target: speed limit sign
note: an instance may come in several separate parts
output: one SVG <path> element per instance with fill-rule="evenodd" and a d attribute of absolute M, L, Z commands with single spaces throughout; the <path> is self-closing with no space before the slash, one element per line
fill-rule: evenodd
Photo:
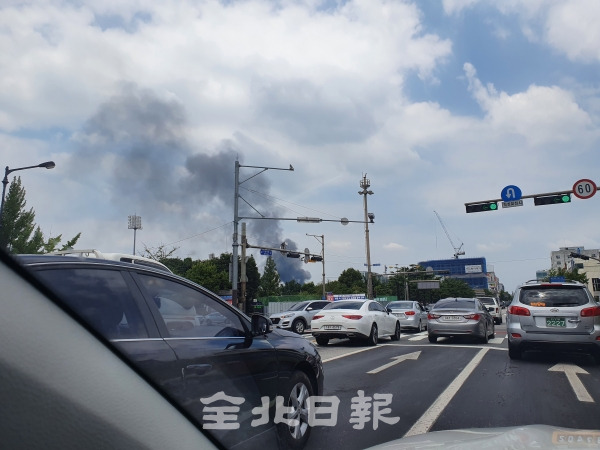
<path fill-rule="evenodd" d="M 578 181 L 573 185 L 573 194 L 578 198 L 582 199 L 586 199 L 590 198 L 596 194 L 597 188 L 596 184 L 592 180 L 586 179 L 582 179 Z"/>

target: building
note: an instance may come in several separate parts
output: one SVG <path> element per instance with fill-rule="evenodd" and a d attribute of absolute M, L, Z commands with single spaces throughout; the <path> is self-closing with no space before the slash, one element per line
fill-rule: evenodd
<path fill-rule="evenodd" d="M 560 268 L 567 269 L 572 269 L 573 259 L 570 255 L 570 253 L 579 253 L 590 257 L 597 258 L 599 257 L 600 251 L 599 249 L 587 250 L 582 246 L 576 246 L 572 247 L 562 247 L 557 251 L 551 251 L 551 268 L 556 270 Z"/>
<path fill-rule="evenodd" d="M 495 293 L 500 291 L 501 285 L 492 268 L 489 273 L 485 257 L 477 257 L 475 258 L 449 259 L 441 260 L 432 260 L 419 262 L 419 265 L 423 267 L 427 270 L 431 268 L 435 273 L 439 271 L 446 271 L 450 273 L 446 276 L 464 281 L 481 296 L 486 289 Z"/>

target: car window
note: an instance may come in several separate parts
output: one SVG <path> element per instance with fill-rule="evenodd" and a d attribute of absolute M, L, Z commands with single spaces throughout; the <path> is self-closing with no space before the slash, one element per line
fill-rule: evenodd
<path fill-rule="evenodd" d="M 455 300 L 457 301 L 443 302 L 442 303 L 438 302 L 435 306 L 435 310 L 442 309 L 448 309 L 465 308 L 472 309 L 475 307 L 474 300 Z"/>
<path fill-rule="evenodd" d="M 290 311 L 299 311 L 304 310 L 308 303 L 304 302 L 300 302 L 295 304 L 287 310 Z"/>
<path fill-rule="evenodd" d="M 342 301 L 344 302 L 332 302 L 329 304 L 324 309 L 330 310 L 337 309 L 344 309 L 359 310 L 364 304 L 364 302 Z"/>
<path fill-rule="evenodd" d="M 143 338 L 148 337 L 148 332 L 136 303 L 120 271 L 114 270 L 102 270 L 90 268 L 76 268 L 72 269 L 57 269 L 41 270 L 36 273 L 45 283 L 64 299 L 65 303 L 94 328 L 106 337 L 110 339 Z"/>
<path fill-rule="evenodd" d="M 573 286 L 546 286 L 542 288 L 525 288 L 521 290 L 519 301 L 522 303 L 534 307 L 549 307 L 572 306 L 579 306 L 587 304 L 589 299 L 584 288 Z"/>
<path fill-rule="evenodd" d="M 164 321 L 170 337 L 192 337 L 245 336 L 246 332 L 239 316 L 232 311 L 220 300 L 214 299 L 198 290 L 173 281 L 158 277 L 139 274 L 139 279 L 147 293 L 153 300 L 160 316 Z"/>
<path fill-rule="evenodd" d="M 389 307 L 399 309 L 410 309 L 413 307 L 413 303 L 408 301 L 398 301 L 396 302 L 390 302 L 388 305 Z"/>

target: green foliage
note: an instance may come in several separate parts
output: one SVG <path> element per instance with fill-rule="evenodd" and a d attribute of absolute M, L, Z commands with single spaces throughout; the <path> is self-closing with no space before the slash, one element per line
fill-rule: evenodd
<path fill-rule="evenodd" d="M 246 299 L 250 301 L 257 298 L 260 284 L 261 277 L 255 260 L 253 256 L 250 256 L 246 263 L 246 275 L 247 279 L 246 290 Z"/>
<path fill-rule="evenodd" d="M 269 296 L 277 296 L 281 294 L 280 277 L 276 267 L 276 264 L 273 258 L 269 256 L 267 260 L 263 274 L 260 280 L 260 284 L 258 292 L 258 295 L 262 297 Z"/>
<path fill-rule="evenodd" d="M 207 260 L 203 261 L 196 261 L 188 271 L 186 272 L 185 277 L 190 280 L 216 293 L 217 291 L 228 289 L 230 286 L 227 274 L 218 270 L 216 264 L 211 260 Z"/>
<path fill-rule="evenodd" d="M 160 259 L 159 261 L 169 268 L 173 273 L 180 276 L 185 277 L 188 270 L 190 270 L 193 264 L 193 260 L 188 257 L 183 260 L 179 258 L 170 258 Z"/>
<path fill-rule="evenodd" d="M 302 289 L 302 285 L 295 280 L 293 279 L 283 284 L 281 291 L 282 296 L 283 295 L 296 295 L 301 293 Z"/>
<path fill-rule="evenodd" d="M 441 296 L 438 298 L 455 297 L 463 297 L 470 298 L 475 296 L 474 290 L 465 282 L 461 280 L 447 277 L 440 284 L 439 295 Z"/>
<path fill-rule="evenodd" d="M 31 254 L 48 253 L 56 250 L 62 238 L 62 235 L 51 237 L 46 241 L 40 227 L 35 224 L 35 213 L 32 207 L 26 211 L 26 191 L 22 186 L 20 177 L 14 177 L 6 195 L 2 216 L 2 226 L 0 230 L 0 246 L 5 248 L 10 252 L 16 254 Z M 82 234 L 79 233 L 66 243 L 60 250 L 65 250 L 74 246 Z"/>
<path fill-rule="evenodd" d="M 366 281 L 361 272 L 357 270 L 352 268 L 348 268 L 342 272 L 338 278 L 338 281 L 343 289 L 336 291 L 339 293 L 366 293 L 367 286 L 366 285 Z"/>
<path fill-rule="evenodd" d="M 577 268 L 571 270 L 563 268 L 559 268 L 557 269 L 550 269 L 548 272 L 548 277 L 544 279 L 549 282 L 550 277 L 564 277 L 568 281 L 575 281 L 580 282 L 584 284 L 588 284 L 588 279 L 586 273 L 579 273 Z"/>

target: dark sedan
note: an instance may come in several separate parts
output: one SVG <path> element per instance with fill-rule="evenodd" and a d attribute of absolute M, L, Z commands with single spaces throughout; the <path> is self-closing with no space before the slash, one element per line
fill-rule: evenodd
<path fill-rule="evenodd" d="M 430 342 L 435 343 L 439 337 L 460 336 L 472 336 L 480 340 L 484 343 L 487 343 L 489 338 L 495 336 L 494 320 L 488 311 L 478 299 L 474 298 L 447 298 L 438 301 L 428 314 L 428 336 Z"/>
<path fill-rule="evenodd" d="M 309 397 L 323 394 L 323 371 L 321 359 L 315 347 L 297 334 L 272 328 L 269 320 L 262 315 L 249 318 L 204 288 L 174 275 L 138 265 L 94 259 L 25 255 L 18 260 L 63 299 L 68 309 L 85 320 L 89 325 L 108 340 L 173 399 L 185 408 L 226 447 L 242 444 L 239 448 L 258 448 L 266 437 L 272 434 L 282 447 L 301 448 L 311 435 L 308 420 Z M 287 419 L 293 419 L 290 426 L 282 422 L 274 425 L 276 397 L 282 397 L 284 406 L 289 407 Z M 224 317 L 222 320 L 198 320 L 206 317 Z"/>

